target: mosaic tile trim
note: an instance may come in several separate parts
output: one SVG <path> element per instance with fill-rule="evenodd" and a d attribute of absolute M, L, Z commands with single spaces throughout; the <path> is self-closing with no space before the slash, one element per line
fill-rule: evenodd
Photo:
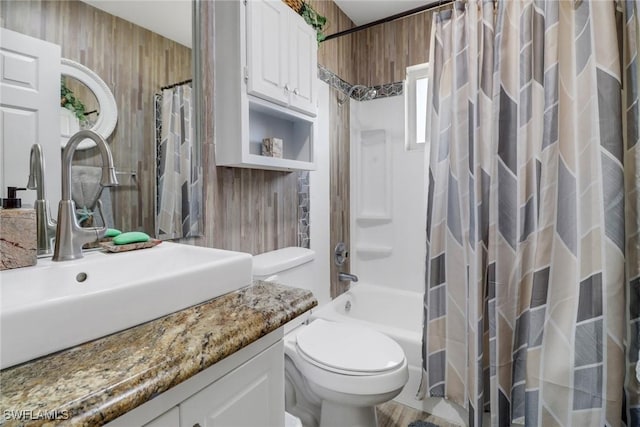
<path fill-rule="evenodd" d="M 309 186 L 310 176 L 309 171 L 300 171 L 298 177 L 298 234 L 297 238 L 299 247 L 310 248 L 310 195 Z"/>
<path fill-rule="evenodd" d="M 404 81 L 368 87 L 364 87 L 364 86 L 356 88 L 351 95 L 351 98 L 357 100 L 362 100 L 366 92 L 371 89 L 376 89 L 376 96 L 371 99 L 385 98 L 395 96 L 403 95 L 404 91 Z M 352 85 L 341 78 L 326 68 L 318 64 L 318 78 L 332 87 L 346 94 L 356 85 Z"/>
<path fill-rule="evenodd" d="M 403 95 L 404 91 L 404 82 L 396 82 L 382 85 L 374 86 L 373 87 L 377 92 L 377 93 L 374 99 L 391 97 Z"/>
<path fill-rule="evenodd" d="M 346 94 L 350 89 L 353 86 L 326 68 L 318 64 L 318 78 L 322 81 L 326 83 L 330 86 Z"/>
<path fill-rule="evenodd" d="M 161 93 L 154 93 L 154 116 L 156 149 L 155 150 L 155 170 L 154 175 L 156 180 L 154 206 L 154 229 L 155 227 L 156 219 L 159 212 L 157 202 L 160 196 L 159 191 L 160 191 L 159 178 L 157 171 L 159 168 L 159 160 L 161 157 L 160 146 L 157 142 L 162 140 L 162 117 L 161 112 L 162 100 L 163 98 Z"/>

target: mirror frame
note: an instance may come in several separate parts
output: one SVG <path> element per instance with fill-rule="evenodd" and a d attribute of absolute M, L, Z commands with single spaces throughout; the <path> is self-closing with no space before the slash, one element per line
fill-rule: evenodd
<path fill-rule="evenodd" d="M 71 77 L 79 81 L 88 87 L 93 92 L 97 99 L 100 111 L 96 122 L 90 129 L 98 134 L 107 140 L 114 130 L 116 126 L 118 117 L 118 111 L 116 101 L 113 94 L 107 85 L 94 71 L 83 65 L 75 61 L 65 58 L 61 58 L 61 75 Z M 92 148 L 96 145 L 94 141 L 90 139 L 85 139 L 79 143 L 77 149 L 83 150 Z M 61 142 L 62 149 L 66 146 L 67 140 L 63 138 Z"/>
<path fill-rule="evenodd" d="M 197 157 L 193 160 L 198 167 L 203 169 L 203 179 L 206 175 L 203 159 L 203 142 L 202 138 L 204 134 L 202 127 L 205 123 L 203 119 L 204 113 L 204 98 L 202 90 L 202 49 L 201 42 L 202 38 L 201 19 L 201 0 L 192 0 L 192 77 L 192 90 L 194 106 L 194 116 L 195 121 L 193 127 L 195 141 L 198 147 L 195 154 Z M 202 190 L 203 210 L 206 191 L 203 184 Z"/>

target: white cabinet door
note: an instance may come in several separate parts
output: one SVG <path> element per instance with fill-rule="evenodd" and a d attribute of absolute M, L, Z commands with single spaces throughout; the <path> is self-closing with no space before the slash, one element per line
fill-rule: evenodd
<path fill-rule="evenodd" d="M 53 215 L 57 210 L 57 202 L 61 196 L 60 180 L 61 174 L 60 118 L 60 63 L 61 53 L 60 46 L 5 29 L 0 27 L 0 187 L 4 195 L 7 186 L 25 187 L 27 183 L 29 168 L 29 155 L 32 144 L 38 143 L 42 145 L 46 168 L 47 196 L 51 201 Z M 17 196 L 23 198 L 23 204 L 32 204 L 36 196 L 35 190 Z"/>
<path fill-rule="evenodd" d="M 199 425 L 201 427 L 282 427 L 284 423 L 284 355 L 283 342 L 279 341 L 271 347 L 180 404 L 180 427 L 191 427 Z"/>
<path fill-rule="evenodd" d="M 288 31 L 288 6 L 279 0 L 248 0 L 247 5 L 247 72 L 248 76 L 247 83 L 248 93 L 286 106 L 289 100 L 288 71 L 289 67 L 287 39 Z"/>
<path fill-rule="evenodd" d="M 294 12 L 292 19 L 290 19 L 289 54 L 289 77 L 288 81 L 291 89 L 290 102 L 290 106 L 295 109 L 316 116 L 317 110 L 315 95 L 317 92 L 315 87 L 317 79 L 317 44 L 315 31 L 304 20 L 298 19 Z"/>
<path fill-rule="evenodd" d="M 144 427 L 177 427 L 180 425 L 179 408 L 175 407 L 168 411 L 143 426 Z"/>

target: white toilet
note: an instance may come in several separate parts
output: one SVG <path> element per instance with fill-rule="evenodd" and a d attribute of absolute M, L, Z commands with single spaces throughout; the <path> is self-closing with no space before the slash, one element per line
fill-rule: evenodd
<path fill-rule="evenodd" d="M 299 317 L 285 326 L 285 397 L 286 411 L 301 419 L 305 427 L 376 427 L 375 406 L 392 399 L 400 393 L 408 379 L 407 362 L 402 348 L 389 337 L 371 329 L 354 324 L 330 322 L 322 319 L 315 320 L 308 325 L 302 324 L 309 316 Z M 312 289 L 314 252 L 305 248 L 292 247 L 253 256 L 253 279 L 268 280 L 299 288 Z"/>

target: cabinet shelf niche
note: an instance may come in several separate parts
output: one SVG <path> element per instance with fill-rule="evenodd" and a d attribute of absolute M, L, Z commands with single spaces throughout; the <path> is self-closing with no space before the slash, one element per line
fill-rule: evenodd
<path fill-rule="evenodd" d="M 265 157 L 273 162 L 288 161 L 307 163 L 312 167 L 313 155 L 313 121 L 309 120 L 290 111 L 281 110 L 272 106 L 265 106 L 261 100 L 250 100 L 249 105 L 249 152 L 251 159 L 261 155 L 262 139 L 273 137 L 281 139 L 283 143 L 283 155 L 282 159 L 270 157 Z"/>

